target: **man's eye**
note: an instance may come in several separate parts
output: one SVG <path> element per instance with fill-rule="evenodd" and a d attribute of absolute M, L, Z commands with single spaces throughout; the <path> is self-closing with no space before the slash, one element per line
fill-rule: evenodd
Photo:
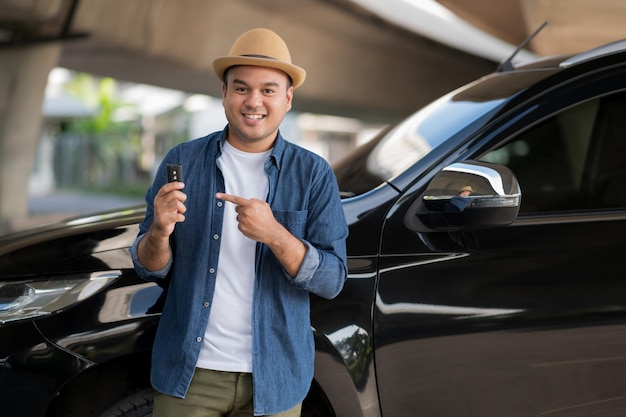
<path fill-rule="evenodd" d="M 270 89 L 266 89 L 265 88 L 264 93 L 270 95 L 268 94 L 273 94 L 274 92 L 274 90 Z"/>
<path fill-rule="evenodd" d="M 248 90 L 247 89 L 243 87 L 239 87 L 234 89 L 236 90 L 235 91 L 244 93 Z"/>

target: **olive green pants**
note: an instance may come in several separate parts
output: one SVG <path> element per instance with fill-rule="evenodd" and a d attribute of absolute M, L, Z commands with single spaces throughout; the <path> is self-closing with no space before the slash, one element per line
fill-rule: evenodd
<path fill-rule="evenodd" d="M 155 393 L 153 417 L 253 417 L 252 389 L 252 376 L 248 373 L 240 373 L 213 371 L 197 368 L 195 372 L 185 399 L 174 397 L 157 392 Z M 278 417 L 300 417 L 301 403 L 290 410 L 271 416 Z"/>

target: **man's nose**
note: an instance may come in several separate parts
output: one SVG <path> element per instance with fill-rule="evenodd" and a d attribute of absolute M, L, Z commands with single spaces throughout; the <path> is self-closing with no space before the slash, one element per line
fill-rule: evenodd
<path fill-rule="evenodd" d="M 250 107 L 258 107 L 262 105 L 262 96 L 261 92 L 257 91 L 251 91 L 248 96 L 246 100 L 246 105 Z"/>

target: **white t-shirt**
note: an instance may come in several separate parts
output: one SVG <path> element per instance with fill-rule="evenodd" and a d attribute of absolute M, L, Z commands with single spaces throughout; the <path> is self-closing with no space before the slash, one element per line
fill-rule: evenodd
<path fill-rule="evenodd" d="M 201 368 L 223 371 L 240 372 L 252 372 L 252 314 L 255 273 L 255 263 L 256 241 L 250 239 L 239 232 L 234 203 L 225 202 L 224 218 L 214 297 L 210 315 L 197 365 Z M 218 163 L 224 177 L 226 193 L 250 199 L 255 198 L 265 201 L 269 187 L 269 181 L 263 166 L 271 151 L 259 153 L 249 153 L 238 150 L 226 142 Z"/>

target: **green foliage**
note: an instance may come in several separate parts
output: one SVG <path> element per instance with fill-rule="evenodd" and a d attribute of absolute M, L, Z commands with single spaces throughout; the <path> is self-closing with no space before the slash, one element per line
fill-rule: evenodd
<path fill-rule="evenodd" d="M 69 92 L 77 97 L 88 105 L 92 106 L 97 108 L 97 114 L 91 118 L 79 119 L 73 120 L 69 127 L 69 130 L 76 133 L 100 134 L 113 132 L 119 134 L 130 133 L 137 125 L 136 121 L 130 122 L 116 122 L 113 118 L 115 111 L 123 107 L 131 107 L 132 105 L 128 103 L 123 103 L 118 100 L 117 88 L 115 80 L 107 77 L 99 79 L 87 74 L 81 74 L 76 75 L 71 82 L 68 83 L 66 87 Z"/>
<path fill-rule="evenodd" d="M 141 128 L 139 120 L 130 120 L 119 121 L 115 120 L 115 112 L 123 107 L 131 107 L 133 105 L 119 101 L 119 90 L 115 80 L 111 78 L 98 78 L 88 74 L 79 73 L 74 76 L 66 86 L 67 91 L 88 105 L 97 109 L 95 117 L 75 119 L 65 126 L 63 134 L 73 138 L 77 145 L 70 145 L 71 170 L 73 174 L 69 177 L 75 182 L 64 186 L 115 191 L 126 194 L 129 189 L 147 189 L 148 179 L 138 166 L 137 161 L 141 152 Z"/>
<path fill-rule="evenodd" d="M 344 338 L 337 343 L 337 347 L 341 353 L 348 368 L 354 379 L 357 384 L 363 384 L 367 380 L 368 370 L 372 354 L 372 341 L 370 335 L 362 331 L 356 331 L 349 336 Z"/>

